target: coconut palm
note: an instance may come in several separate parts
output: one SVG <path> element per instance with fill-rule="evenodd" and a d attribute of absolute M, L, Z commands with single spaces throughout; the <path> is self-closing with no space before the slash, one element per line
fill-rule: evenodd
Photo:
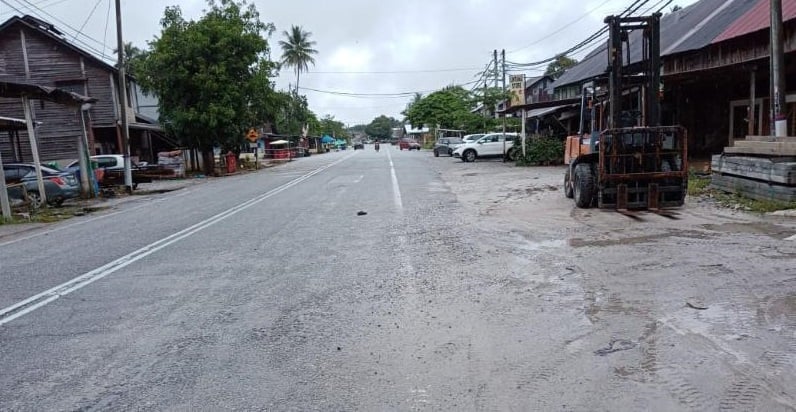
<path fill-rule="evenodd" d="M 283 30 L 284 40 L 280 40 L 279 43 L 283 51 L 281 62 L 285 65 L 293 68 L 296 74 L 296 90 L 300 89 L 299 88 L 300 73 L 308 70 L 310 64 L 314 65 L 315 61 L 313 55 L 318 54 L 317 50 L 312 48 L 317 42 L 309 40 L 312 33 L 304 31 L 300 26 L 292 26 L 289 32 Z"/>

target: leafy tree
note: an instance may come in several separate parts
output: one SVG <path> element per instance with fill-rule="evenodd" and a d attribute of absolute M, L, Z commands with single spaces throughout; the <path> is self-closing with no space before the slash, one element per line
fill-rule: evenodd
<path fill-rule="evenodd" d="M 413 95 L 413 96 L 412 100 L 408 103 L 407 104 L 406 110 L 408 110 L 414 105 L 421 101 L 423 99 L 423 95 L 421 93 L 417 92 Z"/>
<path fill-rule="evenodd" d="M 313 47 L 317 42 L 309 40 L 311 33 L 305 31 L 299 26 L 292 26 L 290 32 L 284 31 L 283 33 L 285 40 L 278 41 L 283 51 L 282 58 L 282 63 L 289 67 L 293 68 L 296 74 L 296 90 L 299 90 L 300 73 L 309 70 L 309 64 L 314 65 L 315 61 L 313 55 L 318 53 Z"/>
<path fill-rule="evenodd" d="M 403 113 L 407 121 L 415 127 L 427 126 L 454 129 L 461 129 L 469 131 L 483 130 L 484 118 L 478 114 L 471 112 L 474 97 L 467 91 L 459 86 L 449 86 L 426 96 L 406 109 Z"/>
<path fill-rule="evenodd" d="M 296 135 L 300 135 L 303 127 L 310 126 L 310 133 L 314 134 L 318 133 L 317 128 L 317 118 L 313 112 L 309 109 L 306 97 L 293 92 L 276 92 L 277 98 L 274 123 L 276 127 L 276 132 L 280 134 Z"/>
<path fill-rule="evenodd" d="M 494 108 L 498 103 L 511 98 L 511 91 L 505 91 L 501 88 L 491 87 L 485 90 L 483 89 L 476 89 L 472 95 L 471 99 L 473 108 L 478 106 L 483 103 L 488 113 L 494 114 Z"/>
<path fill-rule="evenodd" d="M 383 140 L 390 139 L 392 136 L 392 128 L 401 126 L 401 122 L 393 118 L 382 115 L 377 117 L 365 128 L 365 132 L 370 136 Z"/>
<path fill-rule="evenodd" d="M 359 125 L 355 125 L 349 128 L 349 131 L 355 133 L 365 133 L 365 131 L 368 126 L 369 125 L 361 124 L 357 124 Z"/>
<path fill-rule="evenodd" d="M 268 60 L 269 46 L 265 37 L 274 31 L 273 25 L 261 22 L 256 8 L 242 0 L 208 0 L 209 8 L 198 21 L 186 20 L 178 6 L 167 7 L 162 18 L 160 36 L 148 43 L 150 48 L 138 68 L 138 80 L 146 91 L 152 91 L 159 97 L 161 122 L 167 130 L 187 146 L 198 148 L 203 154 L 206 173 L 210 174 L 214 172 L 213 147 L 218 144 L 224 150 L 238 151 L 243 142 L 245 130 L 250 127 L 255 117 L 264 116 L 276 96 L 270 89 L 268 80 L 272 74 L 273 63 Z M 266 102 L 254 101 L 264 98 Z"/>
<path fill-rule="evenodd" d="M 335 116 L 327 115 L 320 119 L 319 124 L 320 129 L 322 134 L 333 136 L 340 138 L 346 138 L 348 134 L 344 123 L 336 120 L 334 117 Z"/>
<path fill-rule="evenodd" d="M 141 49 L 135 46 L 132 43 L 128 42 L 124 44 L 123 51 L 123 59 L 125 70 L 128 75 L 134 75 L 137 67 L 144 58 L 146 53 Z M 114 54 L 118 53 L 118 48 L 113 50 Z"/>
<path fill-rule="evenodd" d="M 576 65 L 578 62 L 576 59 L 570 58 L 563 54 L 556 56 L 555 60 L 548 65 L 544 75 L 552 76 L 555 80 L 559 77 L 569 68 Z"/>

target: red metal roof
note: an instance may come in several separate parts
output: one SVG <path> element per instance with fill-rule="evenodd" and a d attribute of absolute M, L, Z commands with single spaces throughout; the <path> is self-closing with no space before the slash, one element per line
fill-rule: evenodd
<path fill-rule="evenodd" d="M 719 36 L 714 39 L 712 43 L 716 43 L 755 32 L 761 30 L 770 28 L 770 0 L 758 0 L 757 4 L 753 7 L 745 14 L 725 29 Z M 796 0 L 782 0 L 783 17 L 783 21 L 787 21 L 796 19 Z"/>

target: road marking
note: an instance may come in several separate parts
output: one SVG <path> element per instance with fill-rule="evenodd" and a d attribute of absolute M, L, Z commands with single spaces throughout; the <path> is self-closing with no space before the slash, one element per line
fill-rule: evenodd
<path fill-rule="evenodd" d="M 356 179 L 354 181 L 355 184 L 361 182 L 363 180 L 364 176 L 365 175 L 361 175 Z"/>
<path fill-rule="evenodd" d="M 399 212 L 402 212 L 403 210 L 402 200 L 399 186 L 393 162 L 389 151 L 388 149 L 387 154 L 389 160 L 391 175 L 393 192 L 393 196 L 395 205 Z"/>
<path fill-rule="evenodd" d="M 348 159 L 357 153 L 350 155 L 315 170 L 269 191 L 173 234 L 143 247 L 102 266 L 36 295 L 30 297 L 11 306 L 0 310 L 0 326 L 10 322 L 50 303 L 59 298 L 67 295 L 101 279 L 137 261 L 230 217 L 286 190 Z"/>

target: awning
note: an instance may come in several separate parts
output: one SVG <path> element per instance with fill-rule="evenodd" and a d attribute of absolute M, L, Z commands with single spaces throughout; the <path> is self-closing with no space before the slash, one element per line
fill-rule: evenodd
<path fill-rule="evenodd" d="M 530 110 L 553 107 L 558 106 L 574 104 L 580 103 L 581 99 L 580 97 L 575 97 L 577 98 L 572 98 L 559 100 L 531 103 L 522 105 L 510 106 L 507 110 L 503 111 L 498 111 L 499 114 L 503 114 L 507 113 L 509 114 L 514 113 L 521 110 Z"/>
<path fill-rule="evenodd" d="M 286 140 L 275 140 L 277 141 L 272 141 L 268 143 L 271 145 L 278 145 L 287 144 L 290 142 Z"/>
<path fill-rule="evenodd" d="M 22 130 L 26 130 L 27 126 L 26 120 L 0 116 L 0 131 Z M 40 124 L 40 122 L 36 122 L 36 124 Z"/>
<path fill-rule="evenodd" d="M 541 117 L 547 114 L 552 113 L 556 111 L 565 106 L 561 105 L 563 106 L 557 106 L 546 108 L 537 109 L 531 110 L 526 114 L 526 118 L 530 119 L 533 118 L 537 117 Z"/>
<path fill-rule="evenodd" d="M 97 99 L 85 96 L 58 88 L 33 84 L 0 81 L 0 97 L 14 98 L 26 96 L 31 99 L 44 100 L 66 105 L 80 106 L 85 103 L 95 103 Z"/>
<path fill-rule="evenodd" d="M 134 123 L 129 123 L 128 126 L 131 129 L 140 130 L 144 130 L 156 132 L 163 132 L 163 130 L 159 125 L 144 123 L 136 122 Z"/>

